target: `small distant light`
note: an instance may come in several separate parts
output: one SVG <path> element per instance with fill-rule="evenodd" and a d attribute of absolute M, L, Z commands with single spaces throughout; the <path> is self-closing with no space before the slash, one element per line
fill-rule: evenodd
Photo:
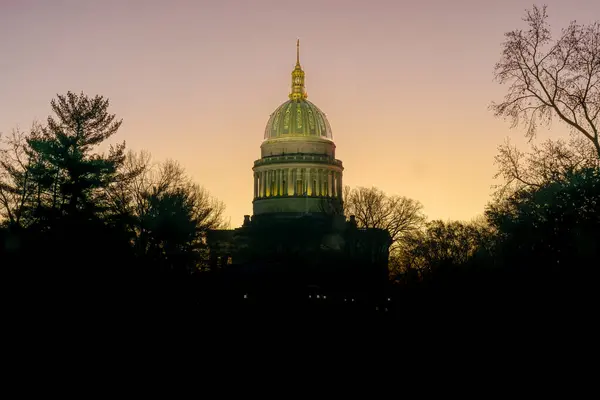
<path fill-rule="evenodd" d="M 388 302 L 391 301 L 391 298 L 388 297 L 387 300 Z"/>
<path fill-rule="evenodd" d="M 323 295 L 323 299 L 326 299 L 328 297 L 324 296 Z"/>
<path fill-rule="evenodd" d="M 318 298 L 320 298 L 320 295 L 315 296 Z"/>
<path fill-rule="evenodd" d="M 244 294 L 244 299 L 247 299 L 248 296 L 246 295 L 248 294 Z"/>
<path fill-rule="evenodd" d="M 380 310 L 379 309 L 379 307 L 375 307 L 376 311 Z"/>
<path fill-rule="evenodd" d="M 388 308 L 385 308 L 385 312 L 389 311 L 388 310 Z"/>
<path fill-rule="evenodd" d="M 348 301 L 346 300 L 348 299 L 344 298 L 344 302 Z"/>
<path fill-rule="evenodd" d="M 307 297 L 312 298 L 312 296 L 310 295 Z"/>
<path fill-rule="evenodd" d="M 352 298 L 352 302 L 356 301 L 354 300 L 356 299 Z"/>

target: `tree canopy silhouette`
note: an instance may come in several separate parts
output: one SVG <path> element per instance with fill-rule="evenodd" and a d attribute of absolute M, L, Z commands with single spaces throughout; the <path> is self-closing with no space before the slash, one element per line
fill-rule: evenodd
<path fill-rule="evenodd" d="M 358 226 L 366 228 L 378 228 L 388 230 L 393 244 L 397 243 L 406 235 L 417 230 L 422 227 L 425 221 L 425 217 L 422 211 L 423 207 L 421 203 L 415 200 L 400 196 L 392 195 L 388 195 L 379 189 L 373 188 L 358 187 L 353 189 L 349 188 L 345 189 L 344 209 L 346 216 L 354 215 Z"/>
<path fill-rule="evenodd" d="M 184 264 L 191 269 L 197 267 L 199 262 L 206 261 L 206 250 L 203 244 L 203 237 L 209 229 L 218 229 L 226 226 L 223 216 L 225 208 L 224 204 L 210 195 L 204 188 L 192 182 L 181 165 L 171 159 L 160 163 L 153 163 L 150 154 L 146 152 L 137 153 L 129 151 L 119 171 L 120 180 L 108 190 L 112 208 L 129 233 L 137 256 L 158 259 L 171 265 Z"/>
<path fill-rule="evenodd" d="M 507 265 L 539 266 L 545 268 L 548 272 L 568 266 L 595 266 L 600 249 L 600 168 L 586 168 L 573 172 L 569 172 L 559 179 L 546 182 L 538 186 L 520 190 L 503 201 L 490 204 L 486 211 L 487 219 L 497 228 Z"/>
<path fill-rule="evenodd" d="M 589 141 L 582 137 L 572 134 L 568 141 L 561 139 L 554 140 L 549 139 L 540 144 L 531 143 L 529 151 L 525 152 L 512 145 L 508 139 L 498 147 L 499 152 L 495 157 L 495 163 L 499 168 L 494 178 L 503 180 L 495 188 L 494 199 L 505 199 L 521 189 L 538 188 L 549 182 L 556 181 L 565 177 L 569 173 L 573 173 L 584 168 L 600 168 L 600 160 L 597 156 L 594 148 Z"/>
<path fill-rule="evenodd" d="M 101 96 L 89 97 L 82 93 L 79 95 L 69 92 L 51 101 L 51 107 L 55 115 L 48 117 L 46 126 L 34 125 L 30 133 L 15 132 L 6 142 L 1 155 L 2 178 L 1 193 L 3 210 L 10 223 L 26 227 L 37 223 L 42 230 L 61 217 L 83 218 L 100 218 L 108 211 L 106 201 L 106 190 L 116 179 L 118 169 L 124 159 L 125 143 L 111 146 L 107 155 L 92 152 L 98 145 L 116 133 L 122 122 L 115 120 L 115 115 L 108 113 L 109 101 Z"/>
<path fill-rule="evenodd" d="M 422 273 L 431 273 L 441 267 L 467 265 L 480 251 L 490 255 L 494 246 L 495 232 L 485 221 L 476 221 L 468 222 L 435 220 L 426 224 L 425 229 L 413 233 L 404 239 L 399 252 L 402 265 L 405 271 L 416 270 Z"/>

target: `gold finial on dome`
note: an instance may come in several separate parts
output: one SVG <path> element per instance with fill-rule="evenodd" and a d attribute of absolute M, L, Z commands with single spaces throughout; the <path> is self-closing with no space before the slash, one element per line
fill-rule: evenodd
<path fill-rule="evenodd" d="M 299 60 L 299 39 L 297 39 L 297 61 L 294 69 L 292 72 L 292 91 L 289 95 L 289 99 L 296 100 L 306 99 L 307 95 L 304 84 L 305 74 L 301 67 Z"/>

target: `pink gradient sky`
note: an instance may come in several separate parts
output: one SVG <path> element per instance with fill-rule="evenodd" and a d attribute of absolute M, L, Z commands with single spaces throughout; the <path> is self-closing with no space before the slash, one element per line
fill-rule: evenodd
<path fill-rule="evenodd" d="M 225 202 L 232 226 L 240 226 L 244 214 L 252 214 L 252 162 L 260 156 L 260 144 L 269 114 L 287 98 L 295 56 L 296 37 L 301 38 L 301 62 L 306 74 L 309 99 L 326 112 L 332 125 L 338 158 L 345 162 L 344 185 L 378 187 L 386 192 L 421 200 L 429 219 L 469 219 L 481 213 L 490 196 L 495 168 L 493 161 L 497 146 L 510 134 L 515 143 L 526 144 L 522 131 L 510 130 L 508 123 L 494 118 L 487 105 L 500 99 L 505 89 L 493 81 L 493 66 L 499 59 L 504 32 L 523 26 L 522 13 L 533 4 L 533 0 L 422 0 L 418 1 L 286 0 L 145 1 L 139 0 L 0 0 L 0 132 L 8 133 L 14 127 L 28 128 L 33 120 L 44 121 L 50 112 L 49 101 L 59 93 L 72 91 L 103 95 L 111 100 L 111 111 L 125 121 L 112 142 L 125 140 L 132 150 L 149 150 L 156 160 L 176 159 L 215 196 Z M 551 22 L 557 30 L 573 19 L 585 24 L 600 17 L 600 0 L 546 0 Z M 542 132 L 540 139 L 566 135 L 565 129 L 556 123 L 552 131 Z"/>

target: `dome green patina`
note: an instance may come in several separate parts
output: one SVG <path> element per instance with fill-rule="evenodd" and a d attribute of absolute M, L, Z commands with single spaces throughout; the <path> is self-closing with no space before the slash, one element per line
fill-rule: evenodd
<path fill-rule="evenodd" d="M 332 131 L 325 114 L 315 105 L 307 100 L 307 94 L 305 88 L 305 74 L 301 67 L 299 59 L 299 39 L 297 42 L 297 59 L 295 67 L 291 74 L 291 92 L 289 95 L 290 100 L 280 105 L 271 115 L 266 126 L 264 140 L 294 137 L 315 137 L 333 140 Z"/>
<path fill-rule="evenodd" d="M 271 139 L 302 136 L 317 137 L 333 140 L 331 127 L 324 112 L 320 110 L 317 106 L 305 99 L 289 100 L 279 106 L 271 115 L 266 126 L 264 138 L 266 140 Z"/>

